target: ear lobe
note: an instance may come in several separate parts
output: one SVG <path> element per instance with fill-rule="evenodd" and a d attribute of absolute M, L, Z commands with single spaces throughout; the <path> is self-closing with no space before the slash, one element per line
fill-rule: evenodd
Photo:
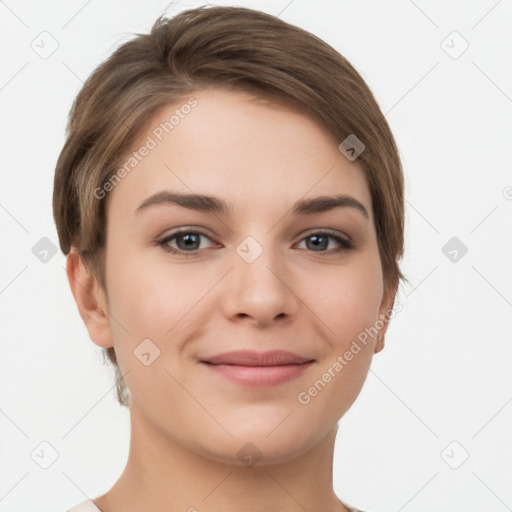
<path fill-rule="evenodd" d="M 85 324 L 92 341 L 99 346 L 106 348 L 113 346 L 113 342 L 108 319 L 108 314 L 106 305 L 105 294 L 95 277 L 89 271 L 76 247 L 72 247 L 66 258 L 66 271 L 71 290 L 79 311 L 81 317 Z"/>

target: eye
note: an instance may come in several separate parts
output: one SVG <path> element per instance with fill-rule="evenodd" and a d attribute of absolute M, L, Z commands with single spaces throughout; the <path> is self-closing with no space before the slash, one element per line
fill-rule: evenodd
<path fill-rule="evenodd" d="M 165 251 L 176 254 L 181 254 L 187 256 L 193 256 L 200 248 L 201 236 L 210 239 L 210 237 L 201 232 L 188 229 L 182 229 L 182 230 L 172 233 L 156 243 L 161 246 L 162 246 Z M 177 248 L 173 247 L 168 244 L 175 239 L 176 240 Z"/>
<path fill-rule="evenodd" d="M 312 233 L 303 238 L 301 242 L 305 240 L 307 248 L 312 248 L 312 252 L 326 252 L 330 254 L 344 251 L 352 249 L 356 246 L 351 241 L 343 237 L 336 231 L 324 230 Z M 333 240 L 340 246 L 328 251 L 325 250 L 329 244 L 329 239 Z M 308 244 L 308 239 L 312 242 Z"/>

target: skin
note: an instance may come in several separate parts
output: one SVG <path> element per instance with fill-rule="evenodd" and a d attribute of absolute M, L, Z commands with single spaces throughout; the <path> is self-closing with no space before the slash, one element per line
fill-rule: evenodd
<path fill-rule="evenodd" d="M 193 94 L 199 104 L 102 200 L 107 200 L 106 294 L 73 248 L 67 259 L 68 279 L 81 316 L 94 343 L 103 348 L 114 346 L 130 395 L 131 441 L 127 466 L 111 490 L 93 501 L 102 512 L 156 510 L 220 512 L 279 510 L 283 512 L 349 510 L 335 495 L 332 485 L 333 450 L 339 420 L 352 405 L 364 384 L 373 355 L 384 347 L 372 336 L 359 353 L 306 405 L 297 400 L 298 393 L 309 389 L 360 334 L 392 309 L 396 288 L 384 290 L 369 188 L 357 161 L 349 161 L 338 149 L 339 142 L 305 114 L 242 92 L 211 89 Z M 198 360 L 236 349 L 268 350 L 284 349 L 315 359 L 315 363 L 296 379 L 268 388 L 251 388 L 223 379 Z M 162 189 L 216 196 L 232 204 L 232 215 L 193 211 L 174 204 L 159 204 L 135 213 L 142 200 Z M 299 199 L 347 193 L 362 203 L 370 213 L 367 220 L 356 208 L 344 207 L 299 217 L 288 214 Z M 206 234 L 190 249 L 178 236 L 166 245 L 196 254 L 188 257 L 168 252 L 154 242 L 183 227 Z M 335 253 L 340 244 L 330 237 L 317 249 L 311 237 L 323 229 L 333 229 L 356 243 L 356 248 Z M 138 345 L 148 337 L 160 350 L 160 355 L 147 367 L 133 354 Z M 249 265 L 235 250 L 248 235 L 254 238 L 264 251 Z M 255 465 L 249 468 L 236 454 L 250 441 L 262 455 Z M 144 141 L 153 128 L 170 117 L 178 105 L 168 105 L 157 114 L 139 141 Z"/>

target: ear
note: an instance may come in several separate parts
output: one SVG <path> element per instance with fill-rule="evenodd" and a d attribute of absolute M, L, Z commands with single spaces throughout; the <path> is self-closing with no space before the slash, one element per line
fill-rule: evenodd
<path fill-rule="evenodd" d="M 101 347 L 106 348 L 114 346 L 109 324 L 106 302 L 106 294 L 84 263 L 80 254 L 76 247 L 72 247 L 67 256 L 66 263 L 66 271 L 71 290 L 79 311 L 79 313 L 87 328 L 89 336 L 94 343 Z"/>
<path fill-rule="evenodd" d="M 389 285 L 385 291 L 379 309 L 379 319 L 384 322 L 383 328 L 379 329 L 379 333 L 376 345 L 374 351 L 375 354 L 383 350 L 384 346 L 384 337 L 388 327 L 391 314 L 395 300 L 396 294 L 398 287 L 398 279 L 396 282 Z"/>

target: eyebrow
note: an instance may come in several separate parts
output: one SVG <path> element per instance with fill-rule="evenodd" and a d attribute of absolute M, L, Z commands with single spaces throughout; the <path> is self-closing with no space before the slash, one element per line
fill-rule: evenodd
<path fill-rule="evenodd" d="M 229 215 L 232 211 L 232 206 L 227 203 L 223 200 L 212 196 L 197 194 L 187 194 L 170 191 L 160 191 L 147 198 L 136 208 L 135 213 L 138 214 L 150 207 L 156 205 L 170 205 L 174 204 L 192 210 L 209 213 L 216 213 L 225 215 Z M 368 211 L 364 205 L 352 196 L 343 194 L 334 196 L 324 196 L 308 199 L 299 200 L 292 208 L 292 215 L 296 216 L 303 215 L 308 215 L 325 212 L 340 207 L 346 207 L 353 208 L 360 212 L 365 218 L 369 220 L 369 215 Z"/>

